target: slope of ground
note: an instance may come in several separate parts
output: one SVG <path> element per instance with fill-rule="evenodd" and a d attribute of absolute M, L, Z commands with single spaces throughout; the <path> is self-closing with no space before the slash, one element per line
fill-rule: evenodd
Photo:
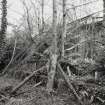
<path fill-rule="evenodd" d="M 13 79 L 6 77 L 0 77 L 0 105 L 70 105 L 68 104 L 73 105 L 78 105 L 74 97 L 73 98 L 73 94 L 69 94 L 69 91 L 67 94 L 67 91 L 63 89 L 63 92 L 62 90 L 58 91 L 60 92 L 59 94 L 55 92 L 56 93 L 50 94 L 46 91 L 45 87 L 40 86 L 40 87 L 33 88 L 34 85 L 33 85 L 29 83 L 28 83 L 21 88 L 20 89 L 17 93 L 18 95 L 15 96 L 8 99 L 5 99 L 1 101 L 1 98 L 2 94 L 5 95 L 2 93 L 5 93 L 5 90 L 6 88 L 11 86 L 14 87 L 18 84 L 19 84 L 20 81 L 18 80 L 16 80 L 12 78 Z"/>

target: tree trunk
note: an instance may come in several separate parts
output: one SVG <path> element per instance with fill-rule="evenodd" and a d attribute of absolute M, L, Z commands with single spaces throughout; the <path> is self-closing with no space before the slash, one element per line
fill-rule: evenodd
<path fill-rule="evenodd" d="M 103 10 L 104 8 L 103 13 L 103 19 L 105 22 L 105 0 L 103 0 Z"/>
<path fill-rule="evenodd" d="M 63 6 L 62 4 L 63 8 L 63 25 L 62 34 L 61 39 L 62 37 L 61 42 L 61 46 L 62 44 L 61 51 L 61 56 L 64 57 L 64 37 L 66 37 L 66 0 L 63 0 Z"/>
<path fill-rule="evenodd" d="M 50 61 L 49 65 L 50 63 L 48 74 L 48 79 L 47 88 L 49 92 L 53 90 L 54 76 L 55 78 L 56 68 L 58 55 L 57 54 L 57 33 L 56 29 L 57 25 L 57 13 L 56 4 L 56 0 L 53 0 L 53 27 L 52 25 L 53 31 L 53 35 L 54 39 L 53 40 L 51 49 L 50 54 Z"/>
<path fill-rule="evenodd" d="M 0 37 L 0 59 L 1 59 L 4 53 L 5 41 L 5 35 L 7 27 L 7 21 L 6 17 L 7 15 L 7 0 L 2 0 L 2 13 L 1 24 Z"/>
<path fill-rule="evenodd" d="M 62 10 L 63 14 L 62 18 L 63 16 L 63 21 L 62 28 L 60 27 L 58 28 L 61 28 L 62 30 L 59 29 L 59 30 L 58 34 L 59 32 L 58 36 L 59 34 L 58 39 L 58 45 L 59 51 L 58 49 L 59 57 L 58 59 L 60 59 L 64 57 L 64 39 L 66 36 L 66 0 L 62 0 Z"/>
<path fill-rule="evenodd" d="M 103 26 L 105 26 L 105 0 L 103 0 Z"/>
<path fill-rule="evenodd" d="M 44 26 L 44 0 L 42 0 L 42 32 L 43 34 Z"/>

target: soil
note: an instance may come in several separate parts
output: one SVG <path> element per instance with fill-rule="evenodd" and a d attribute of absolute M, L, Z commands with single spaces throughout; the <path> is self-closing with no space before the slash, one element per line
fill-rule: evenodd
<path fill-rule="evenodd" d="M 32 87 L 36 84 L 31 84 L 29 83 L 25 84 L 22 88 L 21 87 L 19 91 L 17 91 L 16 95 L 10 98 L 8 96 L 5 90 L 8 87 L 12 87 L 12 88 L 16 86 L 20 83 L 20 81 L 13 78 L 11 78 L 6 76 L 4 77 L 0 77 L 0 99 L 1 97 L 0 101 L 0 105 L 79 105 L 76 103 L 78 103 L 72 93 L 71 94 L 68 90 L 66 91 L 62 86 L 62 89 L 59 90 L 59 88 L 57 91 L 50 94 L 48 92 L 45 87 L 41 86 L 34 88 Z M 9 99 L 5 99 L 1 101 L 2 97 L 1 98 L 2 94 L 8 98 Z"/>

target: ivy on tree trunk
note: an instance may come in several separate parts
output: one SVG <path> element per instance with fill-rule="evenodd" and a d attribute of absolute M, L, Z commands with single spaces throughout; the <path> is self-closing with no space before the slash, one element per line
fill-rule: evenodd
<path fill-rule="evenodd" d="M 5 43 L 5 36 L 7 28 L 7 17 L 6 19 L 7 13 L 7 0 L 2 0 L 2 13 L 1 24 L 0 37 L 0 59 L 1 59 L 4 53 Z"/>

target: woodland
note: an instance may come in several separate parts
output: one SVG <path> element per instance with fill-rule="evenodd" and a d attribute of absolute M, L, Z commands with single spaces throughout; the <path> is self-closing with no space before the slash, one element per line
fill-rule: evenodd
<path fill-rule="evenodd" d="M 88 5 L 96 3 L 99 0 L 80 0 L 84 2 L 82 2 L 78 5 L 68 3 L 69 0 L 60 0 L 60 2 L 57 0 L 48 0 L 52 2 L 51 17 L 45 18 L 45 0 L 30 0 L 30 5 L 24 0 L 20 0 L 24 8 L 24 14 L 22 17 L 20 22 L 16 25 L 8 21 L 8 0 L 1 0 L 0 9 L 1 13 L 0 24 L 0 105 L 105 105 L 105 0 L 103 0 L 103 10 L 95 12 L 87 12 L 86 7 Z M 79 8 L 84 8 L 86 15 L 79 16 L 77 10 Z M 12 31 L 9 38 L 7 30 L 11 25 Z M 60 13 L 58 9 L 58 8 L 60 8 Z"/>

